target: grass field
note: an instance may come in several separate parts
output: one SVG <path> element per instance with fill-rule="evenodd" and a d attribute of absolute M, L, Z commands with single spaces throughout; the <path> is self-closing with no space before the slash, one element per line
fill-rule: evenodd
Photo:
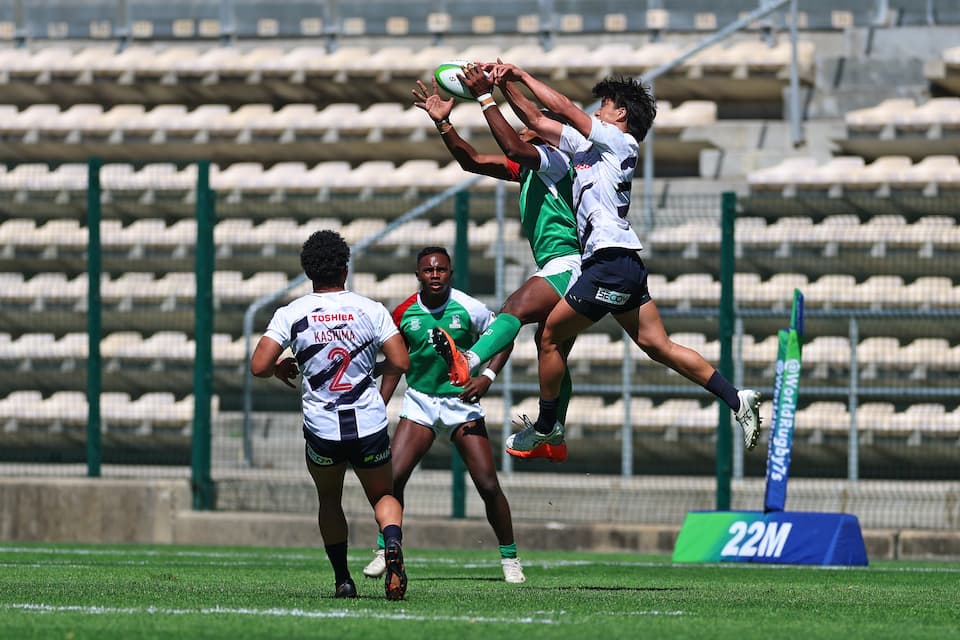
<path fill-rule="evenodd" d="M 522 553 L 528 581 L 520 586 L 503 583 L 495 551 L 407 551 L 408 595 L 403 603 L 384 600 L 382 581 L 363 578 L 361 569 L 371 556 L 367 549 L 352 549 L 349 558 L 361 597 L 353 602 L 333 599 L 333 575 L 322 549 L 282 549 L 54 545 L 0 542 L 0 639 L 151 638 L 415 638 L 423 640 L 441 638 L 577 638 L 845 638 L 960 638 L 960 564 L 879 562 L 857 569 L 783 566 L 675 565 L 662 556 L 544 552 Z"/>

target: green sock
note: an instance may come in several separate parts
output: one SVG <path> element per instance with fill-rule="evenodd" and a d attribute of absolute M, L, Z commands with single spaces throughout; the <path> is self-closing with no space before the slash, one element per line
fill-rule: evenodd
<path fill-rule="evenodd" d="M 517 558 L 517 548 L 515 542 L 508 545 L 500 545 L 499 548 L 501 558 Z"/>
<path fill-rule="evenodd" d="M 566 425 L 566 416 L 569 403 L 572 396 L 572 379 L 570 375 L 569 370 L 565 370 L 564 376 L 561 383 L 560 393 L 557 399 L 557 420 L 562 424 Z"/>
<path fill-rule="evenodd" d="M 379 533 L 377 543 L 378 549 L 385 549 L 385 543 L 383 533 L 381 533 L 383 532 Z"/>
<path fill-rule="evenodd" d="M 478 357 L 480 363 L 485 362 L 511 344 L 517 336 L 522 325 L 519 319 L 509 314 L 500 313 L 473 346 L 468 350 Z"/>

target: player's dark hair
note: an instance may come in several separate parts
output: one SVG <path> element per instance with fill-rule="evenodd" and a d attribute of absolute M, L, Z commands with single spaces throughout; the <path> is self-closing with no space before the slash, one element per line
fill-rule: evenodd
<path fill-rule="evenodd" d="M 350 256 L 350 248 L 340 234 L 331 230 L 322 230 L 313 233 L 303 244 L 300 256 L 301 265 L 305 273 L 315 286 L 328 286 L 341 284 Z"/>
<path fill-rule="evenodd" d="M 614 76 L 605 79 L 595 85 L 592 90 L 593 96 L 601 100 L 610 99 L 617 108 L 625 108 L 627 112 L 627 129 L 638 141 L 642 141 L 651 127 L 656 114 L 656 102 L 648 86 L 635 79 L 618 76 Z"/>
<path fill-rule="evenodd" d="M 448 260 L 452 262 L 451 258 L 449 254 L 445 248 L 438 246 L 429 246 L 424 248 L 418 253 L 417 258 L 417 265 L 419 265 L 419 262 L 426 256 L 433 254 L 440 254 L 445 256 Z"/>

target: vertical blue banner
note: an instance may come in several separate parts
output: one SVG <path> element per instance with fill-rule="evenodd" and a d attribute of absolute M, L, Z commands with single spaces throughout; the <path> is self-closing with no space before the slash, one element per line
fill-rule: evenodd
<path fill-rule="evenodd" d="M 801 367 L 801 340 L 803 329 L 803 294 L 795 289 L 791 317 L 791 328 L 780 331 L 773 400 L 773 418 L 768 443 L 768 447 L 764 512 L 784 512 L 798 399 Z"/>

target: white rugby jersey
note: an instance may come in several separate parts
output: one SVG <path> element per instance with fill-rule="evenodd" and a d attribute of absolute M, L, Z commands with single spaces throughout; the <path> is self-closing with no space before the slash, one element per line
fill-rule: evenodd
<path fill-rule="evenodd" d="M 383 343 L 399 332 L 383 304 L 348 291 L 304 295 L 276 311 L 264 335 L 285 347 L 289 346 L 295 356 L 301 373 L 302 405 L 305 427 L 321 438 L 331 440 L 350 440 L 373 434 L 387 426 L 386 409 L 372 375 L 377 355 Z"/>
<path fill-rule="evenodd" d="M 577 216 L 578 234 L 584 261 L 598 249 L 613 247 L 641 250 L 642 246 L 628 219 L 632 181 L 639 154 L 639 145 L 632 135 L 591 116 L 592 124 L 589 137 L 585 137 L 576 129 L 568 125 L 563 125 L 559 148 L 570 157 L 575 173 L 573 188 L 574 207 Z"/>

